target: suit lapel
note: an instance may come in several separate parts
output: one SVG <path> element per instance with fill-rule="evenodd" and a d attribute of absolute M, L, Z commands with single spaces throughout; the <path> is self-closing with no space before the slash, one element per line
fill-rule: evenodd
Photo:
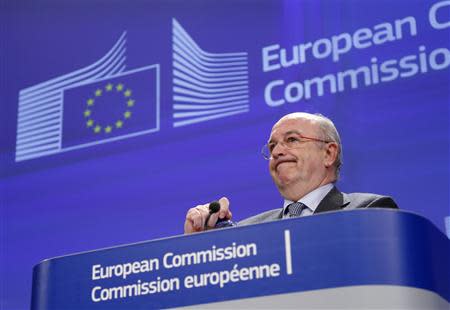
<path fill-rule="evenodd" d="M 340 210 L 346 206 L 351 202 L 349 201 L 348 201 L 343 193 L 339 191 L 335 186 L 331 190 L 324 198 L 320 203 L 316 209 L 314 213 L 315 214 L 324 212 L 335 211 Z"/>
<path fill-rule="evenodd" d="M 283 210 L 284 212 L 283 207 L 279 213 L 276 213 L 275 211 L 274 215 L 276 216 L 276 219 L 282 219 L 283 217 Z"/>

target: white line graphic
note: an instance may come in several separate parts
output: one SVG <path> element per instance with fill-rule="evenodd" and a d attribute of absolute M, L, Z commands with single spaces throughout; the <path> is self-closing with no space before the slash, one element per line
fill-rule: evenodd
<path fill-rule="evenodd" d="M 290 232 L 289 230 L 285 230 L 284 232 L 285 246 L 286 265 L 286 273 L 289 275 L 293 274 L 292 273 L 292 265 L 291 246 Z"/>
<path fill-rule="evenodd" d="M 173 32 L 172 36 L 173 44 L 173 107 L 174 127 L 178 127 L 228 116 L 243 113 L 249 111 L 248 64 L 247 52 L 229 53 L 209 53 L 201 49 L 191 37 L 176 20 L 172 19 Z"/>
<path fill-rule="evenodd" d="M 96 62 L 86 67 L 21 90 L 19 94 L 19 102 L 17 126 L 18 126 L 16 141 L 16 162 L 30 159 L 60 152 L 62 140 L 62 121 L 63 93 L 64 89 L 78 85 L 113 76 L 125 70 L 126 32 L 124 32 L 110 50 L 100 59 Z"/>

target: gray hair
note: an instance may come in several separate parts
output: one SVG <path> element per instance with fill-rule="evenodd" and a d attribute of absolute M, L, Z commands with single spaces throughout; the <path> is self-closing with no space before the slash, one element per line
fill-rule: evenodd
<path fill-rule="evenodd" d="M 336 180 L 339 178 L 340 170 L 343 163 L 343 156 L 342 145 L 340 137 L 338 132 L 333 122 L 328 118 L 321 114 L 317 113 L 313 115 L 317 116 L 317 120 L 322 134 L 322 139 L 335 142 L 338 146 L 338 151 L 336 159 L 334 163 Z"/>

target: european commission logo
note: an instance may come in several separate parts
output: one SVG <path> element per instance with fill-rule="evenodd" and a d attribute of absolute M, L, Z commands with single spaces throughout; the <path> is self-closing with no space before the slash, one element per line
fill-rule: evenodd
<path fill-rule="evenodd" d="M 159 65 L 157 64 L 131 70 L 125 72 L 126 33 L 123 34 L 106 55 L 93 64 L 84 68 L 22 90 L 19 94 L 19 103 L 16 150 L 16 161 L 21 161 L 48 155 L 96 145 L 159 131 L 160 126 L 159 87 Z"/>
<path fill-rule="evenodd" d="M 87 147 L 160 131 L 160 68 L 157 64 L 126 71 L 126 33 L 125 31 L 105 56 L 89 66 L 21 90 L 19 94 L 19 102 L 16 147 L 16 162 Z M 172 18 L 172 40 L 173 60 L 172 65 L 173 81 L 173 127 L 179 127 L 248 112 L 249 105 L 248 57 L 247 52 L 213 53 L 203 50 L 176 20 Z"/>

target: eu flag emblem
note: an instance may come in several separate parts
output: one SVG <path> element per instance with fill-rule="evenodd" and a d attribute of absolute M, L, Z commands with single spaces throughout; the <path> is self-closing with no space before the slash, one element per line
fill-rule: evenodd
<path fill-rule="evenodd" d="M 157 66 L 150 66 L 131 71 L 105 79 L 83 84 L 64 90 L 63 97 L 64 103 L 62 117 L 62 149 L 66 150 L 84 147 L 153 132 L 159 130 L 159 78 Z"/>

